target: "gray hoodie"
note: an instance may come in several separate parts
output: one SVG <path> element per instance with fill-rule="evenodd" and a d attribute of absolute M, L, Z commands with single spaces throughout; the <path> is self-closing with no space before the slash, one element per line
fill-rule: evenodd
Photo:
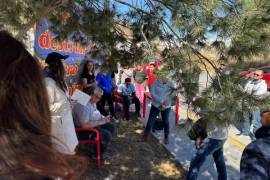
<path fill-rule="evenodd" d="M 158 108 L 160 108 L 165 101 L 167 105 L 166 108 L 167 108 L 171 107 L 172 103 L 172 99 L 175 94 L 173 91 L 174 87 L 175 88 L 173 83 L 171 82 L 167 82 L 163 83 L 156 79 L 151 87 L 152 103 L 152 105 Z"/>

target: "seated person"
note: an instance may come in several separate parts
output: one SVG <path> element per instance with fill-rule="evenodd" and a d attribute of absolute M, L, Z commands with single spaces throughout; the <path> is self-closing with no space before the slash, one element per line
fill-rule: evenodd
<path fill-rule="evenodd" d="M 134 103 L 135 103 L 136 113 L 139 116 L 137 117 L 141 117 L 140 114 L 140 102 L 138 98 L 136 97 L 135 92 L 135 88 L 133 84 L 131 84 L 131 78 L 126 78 L 125 81 L 125 83 L 120 85 L 118 90 L 119 94 L 123 97 L 123 101 L 125 117 L 126 120 L 129 120 L 129 106 L 131 102 Z"/>
<path fill-rule="evenodd" d="M 74 121 L 76 127 L 88 128 L 92 128 L 95 127 L 99 132 L 100 133 L 102 142 L 101 143 L 101 159 L 105 159 L 108 157 L 106 153 L 105 154 L 107 146 L 111 139 L 115 129 L 114 125 L 110 123 L 111 117 L 112 116 L 107 116 L 105 117 L 100 114 L 96 107 L 96 104 L 100 99 L 103 94 L 103 90 L 98 87 L 95 87 L 93 91 L 90 89 L 86 91 L 87 94 L 91 96 L 91 98 L 89 102 L 86 106 L 84 106 L 80 104 L 76 104 L 73 109 L 73 113 Z M 86 132 L 80 132 L 82 133 L 78 133 L 78 136 L 79 140 L 85 139 L 94 138 L 92 133 Z"/>

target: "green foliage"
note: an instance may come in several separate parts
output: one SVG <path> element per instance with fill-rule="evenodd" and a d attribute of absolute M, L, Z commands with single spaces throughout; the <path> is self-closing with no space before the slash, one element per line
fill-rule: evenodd
<path fill-rule="evenodd" d="M 202 55 L 201 50 L 209 49 L 218 51 L 219 58 L 224 61 L 233 57 L 237 60 L 251 60 L 252 55 L 268 57 L 270 43 L 270 0 L 205 0 L 201 1 L 195 0 L 140 0 L 136 1 L 110 0 L 11 0 L 0 0 L 0 29 L 6 29 L 20 38 L 44 16 L 54 24 L 51 30 L 55 32 L 60 39 L 71 35 L 74 40 L 84 44 L 95 42 L 97 50 L 90 55 L 106 60 L 112 68 L 117 62 L 129 64 L 146 61 L 156 55 L 158 42 L 162 41 L 164 50 L 162 54 L 167 72 L 176 83 L 180 93 L 184 94 L 188 104 L 193 103 L 193 99 L 198 90 L 198 79 L 200 72 L 200 67 L 211 67 L 216 70 L 218 78 L 210 89 L 205 92 L 193 105 L 207 112 L 205 116 L 214 121 L 233 123 L 233 114 L 242 111 L 246 103 L 252 106 L 267 106 L 267 101 L 254 98 L 242 93 L 237 86 L 239 79 L 238 74 L 230 76 L 224 76 L 219 73 L 215 64 L 209 57 Z M 123 7 L 127 8 L 127 11 L 123 11 Z"/>
<path fill-rule="evenodd" d="M 202 96 L 197 99 L 193 102 L 193 106 L 202 112 L 202 116 L 203 118 L 218 124 L 226 123 L 231 124 L 236 124 L 239 119 L 238 119 L 236 115 L 243 115 L 243 112 L 247 112 L 251 113 L 254 110 L 258 108 L 261 110 L 270 109 L 270 96 L 261 97 L 257 97 L 243 92 L 243 87 L 240 87 L 240 85 L 243 80 L 238 73 L 235 72 L 229 75 L 221 73 L 217 75 L 217 78 L 213 82 L 212 86 L 204 92 L 203 92 Z M 219 82 L 217 79 L 219 77 Z"/>

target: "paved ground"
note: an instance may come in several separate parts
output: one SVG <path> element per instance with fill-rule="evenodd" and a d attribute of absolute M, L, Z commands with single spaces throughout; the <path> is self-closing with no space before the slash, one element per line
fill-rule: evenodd
<path fill-rule="evenodd" d="M 165 146 L 176 158 L 187 171 L 191 160 L 195 152 L 195 148 L 194 144 L 186 135 L 186 130 L 189 123 L 184 127 L 179 125 L 175 126 L 175 119 L 174 112 L 171 112 L 170 119 L 170 144 Z M 250 139 L 246 137 L 242 137 L 238 136 L 239 132 L 235 127 L 231 127 L 229 131 L 229 137 L 225 144 L 224 149 L 228 178 L 228 179 L 233 180 L 239 179 L 239 171 L 241 155 L 244 148 L 250 141 Z M 208 180 L 217 179 L 217 175 L 214 163 L 212 157 L 208 157 L 206 161 L 203 165 L 201 169 L 200 174 L 198 180 Z M 180 119 L 183 120 L 185 119 L 187 114 L 186 112 L 186 108 L 183 104 L 180 107 Z M 163 136 L 163 132 L 158 132 L 154 134 L 160 141 L 162 143 Z M 150 102 L 148 102 L 147 109 L 146 117 L 143 121 L 143 123 L 146 123 L 149 114 L 148 113 L 150 109 Z"/>

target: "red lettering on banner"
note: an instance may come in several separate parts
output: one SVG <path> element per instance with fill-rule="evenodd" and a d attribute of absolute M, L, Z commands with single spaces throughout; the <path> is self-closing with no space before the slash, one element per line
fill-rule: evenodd
<path fill-rule="evenodd" d="M 66 51 L 71 53 L 72 51 L 73 53 L 73 42 L 69 41 L 66 41 L 66 50 L 65 48 Z"/>
<path fill-rule="evenodd" d="M 43 33 L 39 36 L 38 41 L 38 43 L 41 48 L 48 49 L 49 47 L 50 38 L 50 34 L 48 30 L 46 31 L 44 32 L 46 33 Z"/>
<path fill-rule="evenodd" d="M 65 73 L 68 77 L 69 75 L 69 69 L 68 65 L 65 65 Z"/>
<path fill-rule="evenodd" d="M 40 34 L 38 38 L 38 44 L 40 48 L 45 49 L 50 49 L 54 50 L 63 51 L 70 53 L 74 53 L 73 52 L 78 54 L 82 54 L 82 55 L 86 53 L 87 48 L 78 43 L 74 43 L 76 42 L 66 40 L 62 41 L 58 41 L 54 38 L 51 35 L 48 29 L 47 31 L 46 29 L 45 33 Z"/>
<path fill-rule="evenodd" d="M 78 74 L 78 69 L 79 69 L 77 65 L 73 65 L 71 68 L 71 75 L 74 76 Z"/>
<path fill-rule="evenodd" d="M 85 54 L 82 52 L 84 52 L 82 47 L 81 47 L 79 43 L 76 43 L 76 53 L 81 54 Z"/>
<path fill-rule="evenodd" d="M 65 51 L 66 52 L 67 40 L 64 40 L 62 43 L 63 51 Z"/>
<path fill-rule="evenodd" d="M 52 39 L 50 45 L 51 45 L 51 49 L 56 50 L 57 49 L 56 40 L 54 39 Z M 58 41 L 58 43 L 59 43 L 59 42 Z"/>
<path fill-rule="evenodd" d="M 58 43 L 57 50 L 60 51 L 64 50 L 63 47 L 63 42 L 59 41 L 61 42 Z"/>
<path fill-rule="evenodd" d="M 66 65 L 65 67 L 65 71 L 67 76 L 76 76 L 78 73 L 79 68 L 78 65 Z"/>

